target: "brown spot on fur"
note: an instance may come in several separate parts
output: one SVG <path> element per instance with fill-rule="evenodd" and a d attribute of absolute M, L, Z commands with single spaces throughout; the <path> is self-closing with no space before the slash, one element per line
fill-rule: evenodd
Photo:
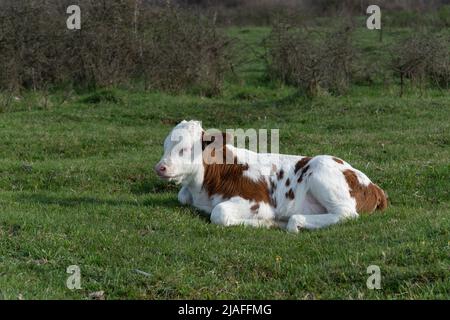
<path fill-rule="evenodd" d="M 376 210 L 383 210 L 387 208 L 387 200 L 384 191 L 375 184 L 371 183 L 367 186 L 360 184 L 356 174 L 354 171 L 348 169 L 343 172 L 346 180 L 349 187 L 350 195 L 355 198 L 356 204 L 356 209 L 358 213 L 371 213 Z"/>
<path fill-rule="evenodd" d="M 295 195 L 292 189 L 290 189 L 286 194 L 286 198 L 287 198 L 291 200 L 293 200 L 295 197 Z"/>
<path fill-rule="evenodd" d="M 257 203 L 255 204 L 250 208 L 253 213 L 257 214 L 260 207 L 261 206 Z"/>
<path fill-rule="evenodd" d="M 340 164 L 344 164 L 343 160 L 339 159 L 340 158 L 333 157 L 333 160 L 338 163 Z"/>
<path fill-rule="evenodd" d="M 276 189 L 276 183 L 272 180 L 270 180 L 270 189 L 272 190 L 269 190 L 273 193 Z"/>
<path fill-rule="evenodd" d="M 294 172 L 295 174 L 306 165 L 308 164 L 308 162 L 313 158 L 309 157 L 305 157 L 303 158 L 296 163 Z"/>
<path fill-rule="evenodd" d="M 282 169 L 278 172 L 277 176 L 278 180 L 279 180 L 283 179 L 284 175 L 284 170 Z"/>
<path fill-rule="evenodd" d="M 308 164 L 307 166 L 303 168 L 301 173 L 297 181 L 299 183 L 301 183 L 303 180 L 303 178 L 306 173 L 309 169 L 310 168 Z M 311 175 L 311 174 L 312 173 L 308 174 Z"/>
<path fill-rule="evenodd" d="M 289 177 L 286 181 L 285 185 L 286 185 L 287 188 L 290 184 L 290 180 Z"/>
<path fill-rule="evenodd" d="M 269 189 L 267 184 L 264 179 L 262 179 L 255 181 L 243 175 L 244 171 L 248 169 L 246 165 L 239 164 L 235 156 L 233 164 L 228 164 L 224 161 L 221 163 L 204 162 L 208 156 L 205 151 L 203 155 L 204 176 L 203 187 L 207 192 L 210 197 L 215 194 L 218 194 L 225 198 L 230 198 L 235 196 L 239 196 L 245 199 L 257 202 L 270 203 Z M 224 159 L 228 156 L 227 153 L 232 152 L 224 146 L 224 150 L 223 155 Z"/>
<path fill-rule="evenodd" d="M 277 201 L 275 197 L 272 197 L 271 200 L 271 205 L 275 208 L 277 208 Z"/>

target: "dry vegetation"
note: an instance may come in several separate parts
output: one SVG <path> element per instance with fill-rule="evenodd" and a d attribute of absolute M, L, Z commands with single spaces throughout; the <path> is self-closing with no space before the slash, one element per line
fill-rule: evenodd
<path fill-rule="evenodd" d="M 449 39 L 444 35 L 427 29 L 417 30 L 411 35 L 404 35 L 402 41 L 389 43 L 379 47 L 381 51 L 369 57 L 356 47 L 352 38 L 355 22 L 350 19 L 346 19 L 334 26 L 314 28 L 300 23 L 293 23 L 292 17 L 286 17 L 273 24 L 271 34 L 266 40 L 267 77 L 298 88 L 302 92 L 309 96 L 316 96 L 323 93 L 340 94 L 345 93 L 352 83 L 366 82 L 372 85 L 374 77 L 384 79 L 384 83 L 391 83 L 399 79 L 401 96 L 407 83 L 415 87 L 422 88 L 426 86 L 442 89 L 450 89 L 450 46 Z M 381 54 L 383 51 L 389 54 Z"/>
<path fill-rule="evenodd" d="M 214 20 L 197 14 L 185 12 L 171 6 L 160 7 L 146 6 L 139 2 L 128 0 L 118 1 L 78 1 L 82 7 L 82 30 L 68 30 L 65 25 L 67 17 L 65 10 L 69 2 L 48 1 L 43 5 L 41 1 L 18 2 L 4 3 L 0 20 L 0 89 L 17 90 L 24 88 L 45 89 L 51 86 L 71 85 L 85 87 L 102 87 L 110 85 L 144 83 L 145 87 L 175 91 L 198 89 L 205 94 L 215 94 L 220 91 L 224 74 L 229 66 L 227 52 L 230 43 L 228 39 L 217 31 Z"/>
<path fill-rule="evenodd" d="M 268 73 L 271 77 L 295 86 L 310 96 L 314 96 L 324 91 L 328 91 L 336 93 L 343 93 L 349 86 L 351 71 L 351 64 L 354 50 L 351 43 L 352 26 L 342 26 L 333 32 L 325 32 L 309 31 L 304 28 L 294 27 L 287 24 L 280 23 L 275 25 L 266 43 L 267 47 Z"/>
<path fill-rule="evenodd" d="M 450 88 L 450 54 L 449 52 L 450 44 L 447 39 L 442 38 L 429 34 L 414 35 L 404 40 L 399 44 L 392 48 L 392 55 L 391 66 L 394 72 L 400 77 L 401 89 L 402 94 L 406 78 L 409 79 L 412 84 L 421 87 L 428 83 L 436 86 L 440 88 Z"/>

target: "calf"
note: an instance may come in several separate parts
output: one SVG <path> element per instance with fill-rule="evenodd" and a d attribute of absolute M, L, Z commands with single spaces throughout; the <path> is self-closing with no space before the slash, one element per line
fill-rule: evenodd
<path fill-rule="evenodd" d="M 323 155 L 312 157 L 256 153 L 227 144 L 227 135 L 222 135 L 223 147 L 210 148 L 211 144 L 218 141 L 217 137 L 207 136 L 198 121 L 181 121 L 164 141 L 164 155 L 154 169 L 160 178 L 182 184 L 177 198 L 181 203 L 192 205 L 210 215 L 211 222 L 225 226 L 238 225 L 277 227 L 293 232 L 297 232 L 302 229 L 316 229 L 335 224 L 344 219 L 355 218 L 360 214 L 383 210 L 388 206 L 384 191 L 370 181 L 366 175 L 339 158 Z"/>

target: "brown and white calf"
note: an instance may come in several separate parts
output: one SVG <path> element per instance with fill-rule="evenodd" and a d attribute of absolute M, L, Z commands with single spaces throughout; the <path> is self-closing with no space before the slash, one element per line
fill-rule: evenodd
<path fill-rule="evenodd" d="M 206 161 L 216 154 L 208 148 L 211 138 L 205 138 L 205 132 L 198 121 L 183 121 L 174 128 L 164 142 L 164 155 L 154 169 L 161 178 L 183 185 L 177 197 L 182 204 L 189 204 L 209 214 L 211 222 L 226 226 L 237 225 L 264 226 L 268 227 L 273 226 L 284 228 L 292 232 L 297 232 L 302 229 L 315 229 L 325 227 L 349 218 L 356 218 L 360 214 L 387 208 L 387 201 L 384 191 L 370 181 L 366 175 L 339 158 L 323 155 L 312 157 L 256 153 L 224 143 L 222 159 L 232 159 L 231 162 Z"/>

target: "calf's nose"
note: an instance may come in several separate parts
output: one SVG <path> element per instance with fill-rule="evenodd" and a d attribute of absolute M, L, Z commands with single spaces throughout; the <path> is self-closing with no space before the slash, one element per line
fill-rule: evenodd
<path fill-rule="evenodd" d="M 167 168 L 167 167 L 161 164 L 157 164 L 154 169 L 156 173 L 160 174 L 164 174 L 166 172 Z"/>

